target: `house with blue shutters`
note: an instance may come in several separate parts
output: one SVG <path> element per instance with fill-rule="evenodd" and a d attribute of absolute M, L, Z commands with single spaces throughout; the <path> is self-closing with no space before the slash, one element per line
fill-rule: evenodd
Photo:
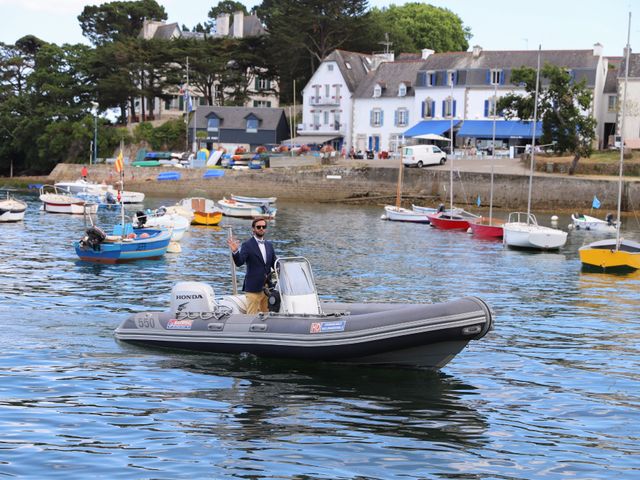
<path fill-rule="evenodd" d="M 537 50 L 517 51 L 485 51 L 476 45 L 472 51 L 439 53 L 425 48 L 420 55 L 400 55 L 395 60 L 392 53 L 387 55 L 386 61 L 373 65 L 369 57 L 359 64 L 366 67 L 356 75 L 351 74 L 348 88 L 342 92 L 353 92 L 353 101 L 323 105 L 322 88 L 318 79 L 331 63 L 335 63 L 336 55 L 332 54 L 322 64 L 305 90 L 303 111 L 305 122 L 301 127 L 305 134 L 312 128 L 319 133 L 327 133 L 322 118 L 331 126 L 331 112 L 338 112 L 340 116 L 339 128 L 332 136 L 343 138 L 346 149 L 383 151 L 394 152 L 402 135 L 408 142 L 420 135 L 435 134 L 449 138 L 453 134 L 454 146 L 458 148 L 470 145 L 483 149 L 490 145 L 495 127 L 496 144 L 505 148 L 530 144 L 533 127 L 530 122 L 504 118 L 495 108 L 498 99 L 508 93 L 525 94 L 524 88 L 510 83 L 513 69 L 524 67 L 537 68 Z M 590 114 L 598 120 L 596 132 L 598 146 L 606 146 L 607 138 L 613 127 L 602 114 L 605 109 L 604 87 L 608 69 L 608 59 L 602 55 L 602 45 L 596 44 L 592 50 L 542 50 L 540 62 L 562 66 L 568 70 L 576 81 L 584 79 L 594 95 Z M 352 58 L 355 54 L 340 51 L 339 58 Z M 541 136 L 541 125 L 536 125 L 535 136 Z"/>

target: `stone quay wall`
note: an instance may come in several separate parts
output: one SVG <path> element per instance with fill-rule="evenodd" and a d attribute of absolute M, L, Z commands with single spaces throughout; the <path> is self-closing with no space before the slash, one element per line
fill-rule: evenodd
<path fill-rule="evenodd" d="M 204 179 L 204 169 L 174 169 L 163 167 L 129 167 L 125 169 L 125 189 L 144 192 L 148 196 L 162 196 L 181 197 L 202 196 L 216 200 L 233 194 L 262 197 L 275 196 L 284 201 L 386 204 L 395 202 L 399 169 L 367 166 L 309 165 L 255 170 L 224 170 L 224 176 Z M 533 210 L 571 210 L 584 211 L 590 208 L 595 194 L 600 201 L 602 210 L 614 211 L 617 207 L 618 181 L 613 177 L 580 177 L 564 175 L 536 175 L 533 180 L 532 205 Z M 404 169 L 402 192 L 404 206 L 414 203 L 426 205 L 449 204 L 450 176 L 448 170 L 420 169 Z M 526 210 L 528 201 L 529 179 L 526 175 L 494 174 L 493 207 L 514 210 Z M 455 171 L 453 183 L 454 203 L 458 205 L 475 204 L 479 195 L 483 206 L 488 206 L 490 194 L 490 173 Z M 640 181 L 634 179 L 623 182 L 623 211 L 637 209 L 640 201 Z M 58 164 L 48 177 L 49 183 L 80 178 L 81 166 L 76 164 Z M 89 181 L 114 183 L 119 179 L 112 165 L 99 164 L 89 166 Z M 158 175 L 167 171 L 180 172 L 180 180 L 158 181 Z"/>

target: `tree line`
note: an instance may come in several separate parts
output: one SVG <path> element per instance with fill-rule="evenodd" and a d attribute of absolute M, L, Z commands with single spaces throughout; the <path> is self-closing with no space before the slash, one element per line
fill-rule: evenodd
<path fill-rule="evenodd" d="M 370 8 L 366 0 L 265 0 L 250 12 L 239 2 L 224 0 L 212 7 L 203 22 L 190 27 L 182 25 L 180 30 L 198 33 L 204 38 L 196 40 L 187 35 L 170 41 L 139 38 L 144 20 L 167 21 L 166 9 L 154 0 L 112 2 L 85 6 L 77 18 L 83 33 L 91 45 L 79 44 L 57 45 L 29 34 L 12 44 L 0 44 L 0 175 L 8 175 L 11 167 L 14 173 L 38 174 L 47 173 L 60 161 L 82 163 L 88 160 L 97 115 L 107 111 L 118 113 L 115 124 L 98 115 L 98 157 L 110 156 L 127 131 L 113 127 L 125 125 L 129 115 L 145 120 L 158 99 L 168 99 L 167 92 L 175 91 L 186 82 L 187 60 L 189 64 L 189 83 L 209 105 L 243 105 L 248 95 L 248 78 L 257 72 L 265 79 L 278 79 L 282 104 L 293 102 L 293 84 L 304 85 L 325 56 L 336 48 L 367 53 L 385 48 L 380 44 L 386 33 L 395 52 L 418 52 L 425 47 L 440 51 L 467 50 L 470 33 L 459 17 L 449 10 L 418 3 L 410 3 L 400 7 Z M 246 38 L 219 37 L 214 34 L 215 20 L 220 13 L 233 13 L 238 10 L 258 15 L 268 35 Z M 184 143 L 184 129 L 171 124 L 158 133 L 146 126 L 136 131 L 136 135 L 161 147 L 180 148 Z"/>

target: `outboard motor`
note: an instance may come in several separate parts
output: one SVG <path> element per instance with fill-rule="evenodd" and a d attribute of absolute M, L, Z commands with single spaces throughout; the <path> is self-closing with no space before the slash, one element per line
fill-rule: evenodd
<path fill-rule="evenodd" d="M 439 213 L 444 212 L 445 208 L 445 205 L 442 203 L 438 205 L 437 212 Z"/>
<path fill-rule="evenodd" d="M 606 222 L 607 220 L 608 225 L 615 225 L 615 223 L 613 219 L 614 218 L 613 213 L 608 213 L 605 218 Z"/>
<path fill-rule="evenodd" d="M 209 285 L 201 282 L 186 281 L 177 283 L 172 287 L 170 311 L 172 315 L 177 316 L 180 314 L 214 312 L 216 305 L 213 288 Z"/>
<path fill-rule="evenodd" d="M 147 220 L 147 217 L 144 211 L 137 211 L 135 215 L 134 219 L 136 223 L 135 228 L 142 228 L 144 227 Z"/>
<path fill-rule="evenodd" d="M 99 250 L 100 243 L 103 243 L 107 236 L 105 232 L 100 228 L 96 226 L 91 226 L 86 230 L 85 235 L 80 241 L 80 245 L 83 247 L 90 247 L 95 251 Z"/>
<path fill-rule="evenodd" d="M 157 217 L 164 216 L 166 213 L 167 212 L 166 207 L 162 206 L 157 209 L 156 208 L 155 214 Z"/>

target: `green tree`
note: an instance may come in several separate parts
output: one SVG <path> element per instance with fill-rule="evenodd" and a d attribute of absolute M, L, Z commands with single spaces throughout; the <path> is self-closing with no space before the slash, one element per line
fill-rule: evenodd
<path fill-rule="evenodd" d="M 137 37 L 142 29 L 144 20 L 153 20 L 160 21 L 168 19 L 165 9 L 154 0 L 137 0 L 135 1 L 116 1 L 104 3 L 100 5 L 86 5 L 78 18 L 83 34 L 87 38 L 95 45 L 101 45 L 107 42 Z"/>
<path fill-rule="evenodd" d="M 382 9 L 372 8 L 369 20 L 369 24 L 363 36 L 372 46 L 382 42 L 384 33 L 387 33 L 393 49 L 396 53 L 411 52 L 418 52 L 426 47 L 437 52 L 460 51 L 466 51 L 469 46 L 468 41 L 471 36 L 470 27 L 465 27 L 460 17 L 447 8 L 437 7 L 423 3 L 408 3 L 401 6 L 391 5 Z"/>
<path fill-rule="evenodd" d="M 591 90 L 586 85 L 586 79 L 574 81 L 570 72 L 565 68 L 555 65 L 545 64 L 541 71 L 541 81 L 546 78 L 547 88 L 539 87 L 538 104 L 538 113 L 541 120 L 543 132 L 541 142 L 545 144 L 551 144 L 554 152 L 558 154 L 569 153 L 574 157 L 568 174 L 574 174 L 580 158 L 591 156 L 595 134 L 596 120 L 591 114 L 593 95 Z M 512 71 L 512 84 L 524 86 L 527 95 L 508 94 L 499 100 L 498 109 L 503 110 L 506 118 L 532 119 L 535 101 L 536 71 L 529 67 L 523 67 Z"/>

